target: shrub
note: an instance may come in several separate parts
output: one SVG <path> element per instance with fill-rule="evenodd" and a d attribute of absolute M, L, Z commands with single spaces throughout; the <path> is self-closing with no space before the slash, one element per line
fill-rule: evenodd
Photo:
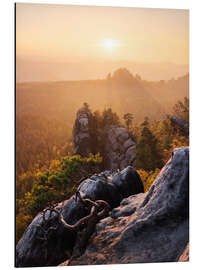
<path fill-rule="evenodd" d="M 17 239 L 19 239 L 27 226 L 32 219 L 36 214 L 44 209 L 48 204 L 52 203 L 56 203 L 64 200 L 68 198 L 73 195 L 76 190 L 79 180 L 83 177 L 88 177 L 89 174 L 93 174 L 100 171 L 100 166 L 102 159 L 99 154 L 94 155 L 90 154 L 89 157 L 82 158 L 82 157 L 78 155 L 72 156 L 67 156 L 63 158 L 59 161 L 53 161 L 50 166 L 49 170 L 44 172 L 40 172 L 36 174 L 36 180 L 30 192 L 25 193 L 23 198 L 17 200 L 17 204 L 16 231 L 16 235 Z"/>
<path fill-rule="evenodd" d="M 137 171 L 141 178 L 144 185 L 144 191 L 147 192 L 148 192 L 151 186 L 155 180 L 160 171 L 161 170 L 157 168 L 153 171 L 148 172 L 142 169 L 138 170 Z"/>

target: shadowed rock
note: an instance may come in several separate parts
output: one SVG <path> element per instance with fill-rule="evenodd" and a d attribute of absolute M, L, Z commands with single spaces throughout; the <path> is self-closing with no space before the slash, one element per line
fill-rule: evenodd
<path fill-rule="evenodd" d="M 175 129 L 176 133 L 178 131 L 182 134 L 180 135 L 187 136 L 189 135 L 189 122 L 188 122 L 183 119 L 179 117 L 177 117 L 169 116 L 169 120 L 170 119 L 172 124 Z"/>
<path fill-rule="evenodd" d="M 74 126 L 73 131 L 74 143 L 75 147 L 74 154 L 77 154 L 83 156 L 81 157 L 85 157 L 89 156 L 89 153 L 92 153 L 92 149 L 90 136 L 89 131 L 89 124 L 90 118 L 92 114 L 91 113 L 88 109 L 82 108 L 79 110 L 78 110 Z"/>
<path fill-rule="evenodd" d="M 42 214 L 38 214 L 29 226 L 18 243 L 16 249 L 16 267 L 35 266 L 55 266 L 67 259 L 67 252 L 71 253 L 75 243 L 76 236 L 75 232 L 64 227 L 64 225 L 58 222 L 57 215 L 52 212 L 52 217 L 47 225 L 43 219 Z M 80 184 L 79 188 L 82 198 L 89 198 L 92 200 L 104 200 L 108 202 L 112 208 L 118 206 L 125 195 L 125 194 L 130 195 L 142 192 L 144 191 L 143 185 L 139 176 L 134 168 L 129 167 L 124 170 L 113 175 L 110 171 L 105 171 L 96 175 L 96 174 L 85 180 Z M 58 205 L 58 209 L 62 208 L 62 214 L 66 222 L 70 224 L 74 224 L 83 217 L 88 215 L 89 211 L 84 206 L 81 202 L 75 200 L 73 195 L 70 199 Z M 54 226 L 58 225 L 57 230 L 50 230 L 46 237 L 43 230 L 47 231 L 50 226 L 54 227 Z"/>
<path fill-rule="evenodd" d="M 102 220 L 97 224 L 95 233 L 92 236 L 84 254 L 75 260 L 71 261 L 70 265 L 130 263 L 168 262 L 177 261 L 180 256 L 183 252 L 189 240 L 189 147 L 185 147 L 178 149 L 174 149 L 172 157 L 163 168 L 150 189 L 148 193 L 130 196 L 122 201 L 119 207 L 113 209 L 109 217 Z"/>

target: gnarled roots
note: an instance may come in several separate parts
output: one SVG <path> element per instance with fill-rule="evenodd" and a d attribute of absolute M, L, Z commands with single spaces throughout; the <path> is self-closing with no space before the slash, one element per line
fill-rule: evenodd
<path fill-rule="evenodd" d="M 95 231 L 95 227 L 98 221 L 106 216 L 110 210 L 110 206 L 107 202 L 103 200 L 99 200 L 93 201 L 88 198 L 82 198 L 80 193 L 78 190 L 75 195 L 75 200 L 80 202 L 86 206 L 90 206 L 90 213 L 86 216 L 77 221 L 75 224 L 69 224 L 65 221 L 63 216 L 61 212 L 63 208 L 57 209 L 57 204 L 50 205 L 49 207 L 45 208 L 42 212 L 44 224 L 48 224 L 51 220 L 52 216 L 52 213 L 55 213 L 59 223 L 55 226 L 48 226 L 48 229 L 45 230 L 41 225 L 37 225 L 37 227 L 40 227 L 44 235 L 38 239 L 44 240 L 46 244 L 49 236 L 50 231 L 57 230 L 60 222 L 64 227 L 77 233 L 76 242 L 75 246 L 74 246 L 71 259 L 69 261 L 69 265 L 73 259 L 78 257 L 82 255 L 84 251 L 89 239 L 94 231 Z M 47 257 L 47 252 L 45 252 L 45 253 Z"/>

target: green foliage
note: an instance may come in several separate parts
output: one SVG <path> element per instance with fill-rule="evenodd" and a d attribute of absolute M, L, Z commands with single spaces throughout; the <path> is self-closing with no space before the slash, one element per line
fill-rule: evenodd
<path fill-rule="evenodd" d="M 71 156 L 72 150 L 71 139 L 67 142 L 67 138 L 71 136 L 71 132 L 67 131 L 67 126 L 62 122 L 46 120 L 41 118 L 26 116 L 17 117 L 17 132 L 16 157 L 17 161 L 16 166 L 17 170 L 16 185 L 16 240 L 18 241 L 24 231 L 35 215 L 49 204 L 61 201 L 70 197 L 75 191 L 81 178 L 100 171 L 104 169 L 101 155 L 105 160 L 104 152 L 105 138 L 104 134 L 105 127 L 109 125 L 122 125 L 118 116 L 110 107 L 102 112 L 98 111 L 92 112 L 92 117 L 89 122 L 89 128 L 93 146 L 93 153 L 89 157 L 83 158 L 79 156 Z M 181 135 L 174 128 L 169 118 L 166 118 L 160 121 L 151 121 L 146 116 L 143 122 L 132 125 L 132 114 L 126 113 L 124 119 L 128 128 L 130 127 L 130 135 L 136 142 L 136 167 L 144 184 L 145 192 L 148 191 L 162 167 L 169 159 L 174 148 L 189 145 L 189 137 Z M 174 114 L 185 120 L 189 119 L 189 101 L 186 97 L 184 102 L 178 102 L 174 107 Z M 90 110 L 88 103 L 84 103 L 84 107 L 88 110 Z M 68 157 L 65 153 L 69 153 Z M 97 153 L 100 152 L 101 156 Z"/>
<path fill-rule="evenodd" d="M 185 97 L 183 102 L 181 101 L 179 101 L 174 105 L 173 110 L 175 116 L 179 117 L 188 122 L 189 122 L 189 99 L 186 97 Z"/>
<path fill-rule="evenodd" d="M 178 130 L 174 128 L 170 119 L 167 117 L 161 121 L 157 121 L 155 120 L 150 122 L 149 118 L 146 116 L 144 122 L 137 124 L 132 128 L 132 132 L 133 136 L 136 141 L 137 145 L 136 154 L 136 167 L 139 169 L 143 169 L 148 172 L 152 170 L 153 172 L 156 168 L 160 169 L 168 161 L 171 156 L 173 149 L 178 147 L 187 146 L 189 145 L 189 135 L 181 135 Z M 189 121 L 189 101 L 186 97 L 183 102 L 179 102 L 173 107 L 177 109 L 175 109 L 174 116 L 178 116 L 187 121 L 187 118 Z"/>
<path fill-rule="evenodd" d="M 70 125 L 64 120 L 48 117 L 42 117 L 29 114 L 22 114 L 16 116 L 16 168 L 17 174 L 22 174 L 28 171 L 32 172 L 44 170 L 48 168 L 51 161 L 55 159 L 59 159 L 64 156 L 69 154 L 70 156 L 73 152 L 72 135 L 72 126 Z"/>
<path fill-rule="evenodd" d="M 105 109 L 102 114 L 102 126 L 104 127 L 108 125 L 120 125 L 120 120 L 118 115 L 116 114 L 118 113 L 113 112 L 111 108 L 107 108 L 109 109 Z"/>
<path fill-rule="evenodd" d="M 150 188 L 160 171 L 161 170 L 157 168 L 153 171 L 148 172 L 142 169 L 136 171 L 139 173 L 139 174 L 141 178 L 144 185 L 144 190 L 145 192 L 149 191 Z"/>
<path fill-rule="evenodd" d="M 145 128 L 143 127 L 149 128 L 149 118 L 147 117 L 145 117 L 143 122 L 141 124 L 142 127 Z"/>
<path fill-rule="evenodd" d="M 99 111 L 96 111 L 92 113 L 92 117 L 89 120 L 89 130 L 91 141 L 92 151 L 94 154 L 100 152 L 102 142 L 101 141 L 101 137 L 100 135 L 102 127 L 102 117 Z"/>
<path fill-rule="evenodd" d="M 93 154 L 100 153 L 103 157 L 104 152 L 105 138 L 105 128 L 109 125 L 121 125 L 120 120 L 118 116 L 115 112 L 113 112 L 111 108 L 107 108 L 109 109 L 104 109 L 102 113 L 98 110 L 92 112 L 92 116 L 89 120 L 89 130 L 91 141 L 92 150 Z"/>
<path fill-rule="evenodd" d="M 31 191 L 24 193 L 23 199 L 21 194 L 21 199 L 17 199 L 17 217 L 16 221 L 17 241 L 30 221 L 37 213 L 45 208 L 48 204 L 62 201 L 68 198 L 73 195 L 76 190 L 77 185 L 79 180 L 83 177 L 96 172 L 100 171 L 100 166 L 102 159 L 99 154 L 95 155 L 91 154 L 87 158 L 83 158 L 78 155 L 72 156 L 67 156 L 59 160 L 52 161 L 49 170 L 43 172 L 39 172 L 34 175 L 32 180 L 34 184 L 32 185 Z M 19 191 L 20 195 L 25 189 L 24 186 L 23 189 Z M 25 176 L 19 178 L 27 179 L 25 174 Z M 20 188 L 20 185 L 17 187 Z"/>
<path fill-rule="evenodd" d="M 125 121 L 126 126 L 129 131 L 131 124 L 132 126 L 133 114 L 129 113 L 125 113 L 127 114 L 124 114 L 123 118 Z"/>
<path fill-rule="evenodd" d="M 28 171 L 27 172 L 22 174 L 23 175 L 17 175 L 16 182 L 16 197 L 17 199 L 21 199 L 23 198 L 25 193 L 28 192 L 30 192 L 35 181 L 36 181 L 36 177 L 32 172 Z"/>
<path fill-rule="evenodd" d="M 137 141 L 136 165 L 137 168 L 147 170 L 147 171 L 154 170 L 157 168 L 161 168 L 163 165 L 161 154 L 159 147 L 158 140 L 153 134 L 149 127 L 148 119 L 144 119 L 146 120 L 141 124 L 141 134 Z"/>
<path fill-rule="evenodd" d="M 52 165 L 52 169 L 49 170 L 43 173 L 38 173 L 38 180 L 33 187 L 29 199 L 30 201 L 28 209 L 29 209 L 29 213 L 33 216 L 37 214 L 41 210 L 46 207 L 48 203 L 60 201 L 67 198 L 72 194 L 75 189 L 75 185 L 79 177 L 82 177 L 80 170 L 91 172 L 89 171 L 93 172 L 95 167 L 101 163 L 101 157 L 98 155 L 95 156 L 91 155 L 87 158 L 82 158 L 78 155 L 74 156 L 67 156 L 61 159 L 60 163 L 56 162 L 56 166 Z"/>

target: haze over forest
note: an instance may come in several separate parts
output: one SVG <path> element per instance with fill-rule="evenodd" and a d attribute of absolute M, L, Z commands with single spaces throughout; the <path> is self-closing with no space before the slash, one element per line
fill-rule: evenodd
<path fill-rule="evenodd" d="M 171 156 L 174 148 L 189 146 L 189 10 L 133 8 L 105 7 L 16 3 L 16 10 L 16 242 L 20 239 L 36 214 L 52 203 L 61 202 L 74 194 L 81 179 L 102 171 L 108 169 L 108 160 L 122 170 L 127 165 L 135 166 L 147 192 L 161 169 Z M 79 141 L 82 147 L 90 146 L 83 159 L 83 154 L 74 151 L 79 148 Z M 110 134 L 111 128 L 118 130 Z M 112 141 L 107 140 L 115 134 Z M 43 257 L 40 247 L 40 258 Z M 77 116 L 82 112 L 82 118 Z"/>
<path fill-rule="evenodd" d="M 28 113 L 33 115 L 54 117 L 65 120 L 71 124 L 73 124 L 76 112 L 82 105 L 85 101 L 89 104 L 93 110 L 102 110 L 109 107 L 118 113 L 120 117 L 127 112 L 133 113 L 136 121 L 140 122 L 147 116 L 154 120 L 161 120 L 166 114 L 170 113 L 174 105 L 177 101 L 189 96 L 189 75 L 182 76 L 176 79 L 172 79 L 167 81 L 162 80 L 153 82 L 144 80 L 138 75 L 134 76 L 125 68 L 120 68 L 113 73 L 106 75 L 107 79 L 101 80 L 69 81 L 49 82 L 18 83 L 16 89 L 17 99 L 17 116 Z"/>
<path fill-rule="evenodd" d="M 75 62 L 63 62 L 51 61 L 31 60 L 18 58 L 17 61 L 16 74 L 16 78 L 17 82 L 51 81 L 74 80 L 88 80 L 105 79 L 107 73 L 112 72 L 121 67 L 126 67 L 131 73 L 135 75 L 138 73 L 143 79 L 152 81 L 165 80 L 169 80 L 173 78 L 177 78 L 186 74 L 189 72 L 189 66 L 185 64 L 179 64 L 163 62 L 151 63 L 144 62 L 122 61 L 84 61 L 79 63 Z"/>
<path fill-rule="evenodd" d="M 23 144 L 28 154 L 28 160 L 29 166 L 20 165 L 23 171 L 32 165 L 29 159 L 29 152 L 36 153 L 33 149 L 33 141 L 39 141 L 39 136 L 46 138 L 42 140 L 45 145 L 46 151 L 50 152 L 49 148 L 56 145 L 63 148 L 67 139 L 71 142 L 72 134 L 72 128 L 76 113 L 84 102 L 88 103 L 92 110 L 101 112 L 106 109 L 111 108 L 122 120 L 125 113 L 133 114 L 133 124 L 141 123 L 146 116 L 152 121 L 156 120 L 160 121 L 173 111 L 173 107 L 179 100 L 183 101 L 184 97 L 189 97 L 189 10 L 106 7 L 16 3 L 16 101 L 17 131 L 19 155 L 25 156 L 21 150 Z M 52 139 L 48 145 L 48 137 Z M 25 140 L 31 140 L 25 144 Z"/>

